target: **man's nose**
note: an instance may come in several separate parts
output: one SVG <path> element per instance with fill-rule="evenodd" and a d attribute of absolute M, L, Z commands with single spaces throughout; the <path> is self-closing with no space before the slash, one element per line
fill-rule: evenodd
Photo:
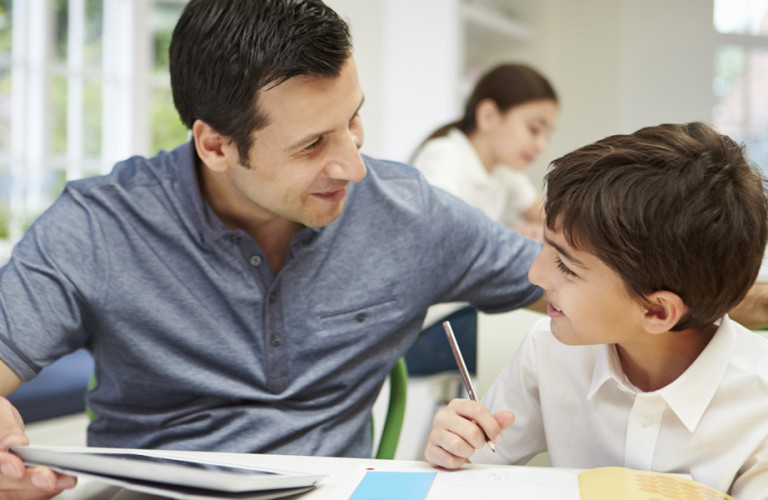
<path fill-rule="evenodd" d="M 330 162 L 327 168 L 327 173 L 331 178 L 355 182 L 361 181 L 366 176 L 366 167 L 358 149 L 360 142 L 356 135 L 351 134 L 343 142 L 340 146 L 335 156 Z"/>

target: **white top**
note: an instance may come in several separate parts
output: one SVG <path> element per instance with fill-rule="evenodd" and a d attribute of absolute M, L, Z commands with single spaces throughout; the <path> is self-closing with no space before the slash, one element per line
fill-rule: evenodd
<path fill-rule="evenodd" d="M 471 205 L 480 209 L 493 220 L 507 224 L 519 223 L 521 214 L 532 206 L 538 197 L 538 192 L 526 174 L 500 165 L 492 173 L 487 171 L 466 135 L 460 129 L 452 128 L 447 135 L 427 141 L 419 151 L 413 161 L 413 165 L 420 170 L 430 183 L 456 196 Z M 448 303 L 430 307 L 424 321 L 424 328 L 429 326 L 465 305 L 460 303 Z"/>
<path fill-rule="evenodd" d="M 492 412 L 510 410 L 516 413 L 515 423 L 505 431 L 495 454 L 485 447 L 475 453 L 471 461 L 482 463 L 521 463 L 539 452 L 548 451 L 553 466 L 587 468 L 602 466 L 623 466 L 636 469 L 690 474 L 693 479 L 728 493 L 741 500 L 766 499 L 768 492 L 768 341 L 725 316 L 712 340 L 696 360 L 677 380 L 660 390 L 646 393 L 633 386 L 623 374 L 614 345 L 567 346 L 555 339 L 549 328 L 549 317 L 537 322 L 482 401 Z"/>
<path fill-rule="evenodd" d="M 517 220 L 521 214 L 532 206 L 538 197 L 538 192 L 526 174 L 501 165 L 488 173 L 466 135 L 455 127 L 445 136 L 427 141 L 414 158 L 413 165 L 421 171 L 430 183 L 445 190 L 472 205 L 481 209 L 493 220 L 504 222 Z"/>

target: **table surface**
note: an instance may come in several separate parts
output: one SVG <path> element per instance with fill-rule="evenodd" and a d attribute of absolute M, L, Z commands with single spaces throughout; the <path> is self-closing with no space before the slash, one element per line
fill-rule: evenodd
<path fill-rule="evenodd" d="M 403 461 L 325 457 L 316 457 L 281 455 L 222 453 L 198 452 L 182 452 L 172 451 L 164 454 L 187 455 L 236 463 L 250 464 L 282 469 L 298 470 L 326 475 L 315 488 L 297 497 L 302 499 L 344 499 L 349 497 L 357 486 L 357 481 L 365 468 L 373 468 L 377 470 L 418 470 L 431 471 L 435 470 L 425 462 L 417 461 Z M 86 477 L 79 477 L 77 488 L 63 492 L 55 498 L 58 500 L 143 500 L 157 497 L 125 489 Z"/>
<path fill-rule="evenodd" d="M 424 461 L 361 459 L 329 457 L 318 457 L 279 455 L 198 452 L 151 452 L 150 453 L 162 454 L 185 455 L 274 468 L 297 470 L 327 475 L 311 491 L 289 498 L 314 500 L 325 499 L 341 500 L 348 499 L 358 485 L 365 471 L 369 469 L 385 471 L 437 471 Z M 59 500 L 145 500 L 154 499 L 158 497 L 122 488 L 86 477 L 79 477 L 77 488 L 63 492 L 55 498 Z M 488 469 L 492 468 L 507 469 L 512 466 L 471 464 L 465 467 L 476 469 Z M 242 499 L 248 498 L 245 494 Z"/>

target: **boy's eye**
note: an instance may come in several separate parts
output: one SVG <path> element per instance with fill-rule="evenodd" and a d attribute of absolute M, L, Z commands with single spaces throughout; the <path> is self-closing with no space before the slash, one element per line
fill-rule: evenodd
<path fill-rule="evenodd" d="M 556 265 L 561 272 L 568 276 L 575 276 L 575 273 L 568 268 L 562 261 L 558 256 L 555 260 L 556 264 Z"/>

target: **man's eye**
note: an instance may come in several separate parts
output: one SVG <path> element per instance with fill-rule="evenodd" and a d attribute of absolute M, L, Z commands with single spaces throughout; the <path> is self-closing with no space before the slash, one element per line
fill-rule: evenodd
<path fill-rule="evenodd" d="M 568 268 L 562 261 L 558 256 L 556 259 L 556 264 L 559 270 L 568 276 L 575 276 L 575 273 Z"/>
<path fill-rule="evenodd" d="M 317 139 L 317 140 L 305 147 L 305 151 L 311 151 L 318 148 L 322 143 L 323 139 L 322 137 L 321 137 Z"/>

